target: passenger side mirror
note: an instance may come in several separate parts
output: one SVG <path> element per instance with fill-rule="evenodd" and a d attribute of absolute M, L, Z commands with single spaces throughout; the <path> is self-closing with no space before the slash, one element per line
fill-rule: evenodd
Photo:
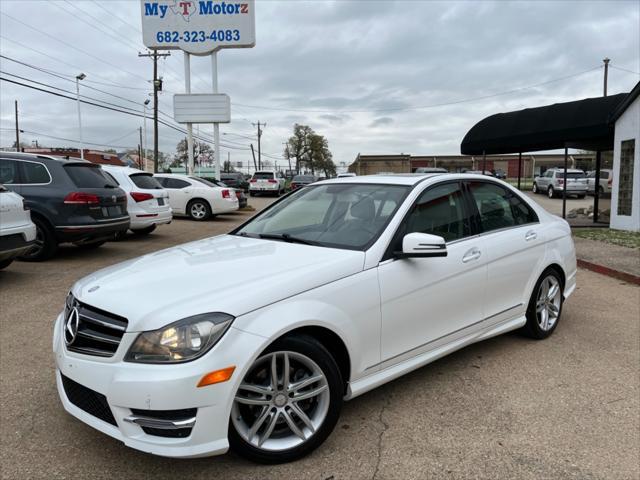
<path fill-rule="evenodd" d="M 446 242 L 444 238 L 436 235 L 415 232 L 407 234 L 403 237 L 402 248 L 402 252 L 394 252 L 394 256 L 398 258 L 413 258 L 436 257 L 447 257 Z"/>

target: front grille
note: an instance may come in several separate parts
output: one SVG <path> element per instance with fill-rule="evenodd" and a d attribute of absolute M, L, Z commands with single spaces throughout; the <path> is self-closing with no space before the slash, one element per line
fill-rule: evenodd
<path fill-rule="evenodd" d="M 132 414 L 143 417 L 177 421 L 184 420 L 195 417 L 197 413 L 197 408 L 190 408 L 192 409 L 170 410 L 153 410 L 131 409 Z M 141 426 L 142 429 L 146 434 L 168 438 L 186 438 L 192 433 L 192 427 L 181 428 L 177 429 L 163 429 Z"/>
<path fill-rule="evenodd" d="M 117 426 L 117 424 L 109 406 L 105 396 L 86 387 L 68 378 L 61 373 L 61 377 L 66 396 L 72 404 L 95 417 L 112 425 Z"/>
<path fill-rule="evenodd" d="M 77 333 L 71 342 L 72 335 L 65 329 L 64 332 L 68 350 L 88 355 L 107 357 L 111 357 L 115 354 L 128 325 L 127 319 L 82 303 L 78 302 L 74 300 L 73 305 L 78 311 L 78 322 Z M 73 309 L 69 309 L 67 313 L 67 317 L 72 314 Z"/>

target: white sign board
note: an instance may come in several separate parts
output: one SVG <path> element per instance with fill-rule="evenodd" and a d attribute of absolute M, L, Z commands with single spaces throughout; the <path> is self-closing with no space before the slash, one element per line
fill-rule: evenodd
<path fill-rule="evenodd" d="M 223 48 L 247 48 L 255 46 L 255 0 L 230 0 L 226 1 L 214 0 L 141 0 L 141 8 L 143 43 L 147 48 L 164 50 L 179 49 L 198 55 L 206 55 Z"/>
<path fill-rule="evenodd" d="M 224 94 L 174 94 L 174 118 L 177 123 L 230 123 L 230 99 L 228 95 Z"/>

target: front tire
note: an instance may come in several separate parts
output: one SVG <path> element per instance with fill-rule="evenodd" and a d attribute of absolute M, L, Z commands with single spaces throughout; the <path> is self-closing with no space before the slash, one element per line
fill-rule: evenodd
<path fill-rule="evenodd" d="M 561 278 L 558 272 L 552 268 L 548 268 L 541 276 L 535 286 L 530 300 L 526 314 L 527 321 L 523 329 L 523 333 L 531 338 L 538 339 L 544 339 L 551 335 L 557 326 L 562 312 L 563 300 L 563 292 L 564 286 Z"/>
<path fill-rule="evenodd" d="M 34 247 L 28 252 L 20 257 L 21 260 L 35 262 L 44 261 L 54 256 L 58 249 L 58 243 L 52 228 L 47 223 L 47 222 L 38 217 L 33 217 L 32 220 L 36 227 L 36 238 Z"/>
<path fill-rule="evenodd" d="M 192 220 L 201 221 L 207 220 L 211 215 L 211 209 L 209 205 L 206 201 L 197 199 L 190 202 L 187 207 L 187 211 L 189 216 Z"/>
<path fill-rule="evenodd" d="M 324 442 L 336 425 L 341 411 L 344 388 L 340 371 L 333 358 L 323 345 L 313 338 L 305 335 L 296 335 L 279 339 L 260 355 L 247 372 L 235 396 L 229 424 L 229 442 L 234 451 L 250 460 L 261 463 L 281 463 L 293 461 L 308 454 Z"/>
<path fill-rule="evenodd" d="M 533 194 L 538 194 L 539 192 L 539 190 L 536 183 L 534 181 L 532 189 Z"/>

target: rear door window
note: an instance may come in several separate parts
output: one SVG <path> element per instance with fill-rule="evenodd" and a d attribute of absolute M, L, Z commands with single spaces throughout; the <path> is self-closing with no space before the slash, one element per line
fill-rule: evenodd
<path fill-rule="evenodd" d="M 161 189 L 162 187 L 156 178 L 154 178 L 152 174 L 144 173 L 137 173 L 132 175 L 131 173 L 130 178 L 137 187 L 143 189 Z"/>
<path fill-rule="evenodd" d="M 110 179 L 100 167 L 80 164 L 64 165 L 65 170 L 77 188 L 104 188 L 117 187 L 117 183 L 114 183 L 112 179 Z"/>
<path fill-rule="evenodd" d="M 46 167 L 41 163 L 25 161 L 26 162 L 22 162 L 22 184 L 46 184 L 50 183 L 51 179 L 50 175 Z"/>
<path fill-rule="evenodd" d="M 10 185 L 20 183 L 18 171 L 18 162 L 14 160 L 4 159 L 0 159 L 0 184 Z"/>
<path fill-rule="evenodd" d="M 537 222 L 538 218 L 534 211 L 521 199 L 513 192 L 499 185 L 486 182 L 469 182 L 470 190 L 480 216 L 482 230 L 486 232 L 525 224 Z"/>
<path fill-rule="evenodd" d="M 181 189 L 190 186 L 190 183 L 186 181 L 180 179 L 170 178 L 165 178 L 164 187 L 170 189 Z"/>

